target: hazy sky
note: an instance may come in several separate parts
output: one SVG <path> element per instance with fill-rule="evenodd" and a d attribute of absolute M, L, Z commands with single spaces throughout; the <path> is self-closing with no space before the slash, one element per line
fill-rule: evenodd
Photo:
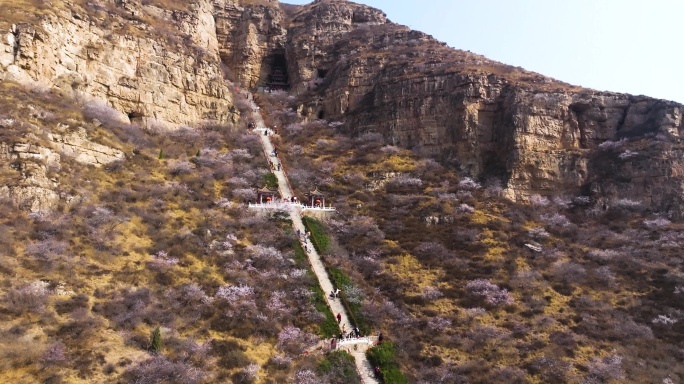
<path fill-rule="evenodd" d="M 684 55 L 682 46 L 684 35 L 684 0 L 357 0 L 356 2 L 382 9 L 392 21 L 427 33 L 455 48 L 471 51 L 510 65 L 519 66 L 573 84 L 595 89 L 646 95 L 684 103 Z M 305 4 L 311 2 L 300 0 L 280 0 L 292 4 Z"/>

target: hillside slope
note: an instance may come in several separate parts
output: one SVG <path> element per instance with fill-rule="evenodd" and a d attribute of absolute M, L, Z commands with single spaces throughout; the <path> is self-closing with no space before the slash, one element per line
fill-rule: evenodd
<path fill-rule="evenodd" d="M 252 95 L 277 134 L 272 137 L 297 197 L 318 187 L 338 210 L 335 218 L 310 222 L 332 280 L 341 288 L 352 318 L 364 332 L 383 333 L 385 342 L 375 356 L 394 377 L 413 383 L 683 383 L 684 277 L 682 270 L 682 105 L 667 101 L 584 89 L 448 47 L 425 34 L 390 22 L 380 10 L 341 0 L 319 0 L 304 6 L 285 5 L 273 0 L 107 0 L 55 2 L 15 0 L 0 19 L 0 382 L 350 383 L 356 381 L 351 355 L 320 353 L 321 340 L 339 332 L 285 214 L 257 215 L 244 206 L 255 199 L 255 188 L 275 183 L 256 137 L 250 132 Z"/>

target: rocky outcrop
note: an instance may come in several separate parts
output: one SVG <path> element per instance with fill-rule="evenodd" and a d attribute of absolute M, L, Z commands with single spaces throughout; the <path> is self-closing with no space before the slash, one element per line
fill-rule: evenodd
<path fill-rule="evenodd" d="M 294 91 L 306 100 L 300 111 L 307 117 L 346 122 L 343 129 L 353 135 L 378 131 L 392 144 L 411 148 L 449 163 L 465 174 L 482 177 L 496 176 L 504 181 L 506 195 L 511 199 L 524 201 L 533 194 L 593 194 L 597 199 L 614 200 L 630 196 L 644 196 L 644 205 L 659 211 L 684 212 L 684 205 L 680 204 L 682 185 L 677 151 L 655 152 L 656 157 L 643 157 L 638 164 L 622 162 L 613 167 L 614 173 L 605 174 L 596 159 L 600 143 L 627 137 L 637 140 L 660 135 L 677 143 L 684 132 L 682 120 L 683 105 L 645 97 L 595 91 L 572 86 L 519 68 L 513 68 L 471 53 L 452 49 L 423 33 L 388 22 L 379 10 L 343 1 L 322 0 L 303 7 L 293 15 L 288 30 L 287 57 Z M 649 160 L 660 169 L 649 173 Z"/>
<path fill-rule="evenodd" d="M 110 3 L 89 2 L 85 9 L 73 3 L 68 8 L 55 7 L 37 22 L 15 24 L 0 32 L 0 79 L 53 86 L 77 94 L 85 94 L 105 100 L 111 106 L 139 122 L 149 124 L 159 121 L 173 125 L 188 124 L 204 120 L 227 121 L 233 119 L 231 92 L 221 72 L 213 14 L 213 7 L 208 1 L 198 0 L 190 3 L 187 10 L 165 10 L 143 1 L 117 1 L 117 7 Z"/>
<path fill-rule="evenodd" d="M 392 144 L 407 147 L 436 158 L 471 176 L 501 178 L 508 198 L 524 201 L 532 194 L 593 194 L 598 200 L 614 200 L 626 196 L 647 196 L 644 203 L 653 209 L 684 213 L 680 199 L 682 184 L 679 144 L 683 133 L 682 105 L 656 99 L 582 89 L 518 68 L 510 67 L 469 52 L 453 49 L 423 33 L 390 22 L 381 10 L 342 0 L 317 0 L 305 6 L 286 6 L 274 0 L 193 0 L 184 8 L 168 10 L 143 0 L 117 0 L 114 9 L 111 3 L 94 1 L 85 6 L 56 7 L 35 23 L 17 23 L 5 29 L 0 40 L 0 78 L 39 82 L 100 98 L 132 119 L 149 123 L 160 120 L 182 125 L 202 120 L 226 121 L 234 118 L 229 86 L 223 79 L 221 64 L 242 84 L 254 90 L 267 83 L 273 67 L 286 68 L 291 93 L 301 96 L 300 112 L 304 118 L 343 121 L 342 129 L 353 135 L 378 131 Z M 615 153 L 615 162 L 603 163 L 599 144 L 627 137 L 648 142 L 657 136 L 674 147 L 651 151 L 630 159 Z"/>
<path fill-rule="evenodd" d="M 350 41 L 357 37 L 363 36 L 364 31 L 370 31 L 371 26 L 384 24 L 388 22 L 385 14 L 377 9 L 363 5 L 345 1 L 319 0 L 301 8 L 299 12 L 294 14 L 288 29 L 287 57 L 290 64 L 290 75 L 294 92 L 299 93 L 309 90 L 322 83 L 341 60 L 353 55 L 353 47 L 349 46 L 342 49 L 338 44 L 341 40 Z M 362 32 L 351 37 L 347 35 L 354 31 Z"/>
<path fill-rule="evenodd" d="M 17 206 L 32 212 L 44 212 L 54 209 L 60 200 L 59 182 L 54 174 L 61 168 L 61 162 L 65 156 L 83 164 L 91 165 L 97 167 L 117 161 L 125 160 L 124 153 L 120 150 L 90 141 L 84 128 L 73 129 L 66 125 L 59 125 L 59 133 L 47 133 L 47 141 L 40 140 L 33 134 L 27 134 L 25 138 L 13 143 L 6 143 L 0 142 L 0 168 L 9 171 L 3 178 L 3 184 L 0 188 L 0 199 L 5 199 Z"/>
<path fill-rule="evenodd" d="M 214 14 L 216 21 L 216 33 L 219 43 L 221 59 L 233 72 L 238 82 L 252 89 L 262 84 L 268 75 L 271 56 L 275 50 L 284 50 L 286 43 L 287 32 L 286 27 L 286 16 L 275 0 L 269 0 L 264 4 L 242 6 L 235 2 L 223 0 L 214 0 Z"/>
<path fill-rule="evenodd" d="M 32 212 L 42 212 L 52 210 L 59 201 L 59 194 L 57 190 L 59 184 L 57 180 L 48 176 L 48 168 L 59 168 L 60 155 L 47 148 L 23 142 L 11 144 L 0 143 L 0 163 L 4 163 L 2 168 L 12 168 L 14 177 L 3 177 L 4 182 L 0 189 L 0 198 L 8 200 L 17 206 Z"/>
<path fill-rule="evenodd" d="M 78 162 L 98 167 L 117 161 L 122 161 L 126 158 L 122 151 L 103 145 L 88 140 L 86 132 L 84 128 L 78 128 L 76 131 L 63 134 L 49 134 L 48 138 L 52 141 L 51 145 L 60 153 L 66 156 L 71 157 Z"/>

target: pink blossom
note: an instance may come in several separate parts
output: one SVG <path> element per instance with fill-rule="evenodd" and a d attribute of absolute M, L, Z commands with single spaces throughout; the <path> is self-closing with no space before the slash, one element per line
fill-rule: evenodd
<path fill-rule="evenodd" d="M 248 297 L 254 295 L 254 288 L 245 285 L 235 286 L 231 285 L 227 285 L 219 288 L 215 296 L 218 299 L 224 299 L 231 303 L 233 303 L 243 298 Z"/>
<path fill-rule="evenodd" d="M 497 286 L 486 279 L 476 279 L 467 283 L 466 288 L 471 294 L 484 298 L 487 303 L 496 306 L 513 304 L 514 300 L 506 289 L 502 289 Z"/>

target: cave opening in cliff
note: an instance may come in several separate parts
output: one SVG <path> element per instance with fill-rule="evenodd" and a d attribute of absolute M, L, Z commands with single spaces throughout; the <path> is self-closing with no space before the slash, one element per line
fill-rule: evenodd
<path fill-rule="evenodd" d="M 131 124 L 137 124 L 142 123 L 142 122 L 144 115 L 143 113 L 136 111 L 132 111 L 127 114 L 127 115 Z"/>
<path fill-rule="evenodd" d="M 318 113 L 318 119 L 324 119 L 325 117 L 325 112 L 324 110 L 320 110 Z"/>
<path fill-rule="evenodd" d="M 319 69 L 321 68 L 317 69 L 317 74 L 318 78 L 322 79 L 326 77 L 328 71 L 324 69 Z"/>
<path fill-rule="evenodd" d="M 262 74 L 267 76 L 266 84 L 269 90 L 285 90 L 289 89 L 289 83 L 287 67 L 287 62 L 285 52 L 282 48 L 278 50 L 274 50 L 271 54 L 266 56 L 262 64 Z"/>

